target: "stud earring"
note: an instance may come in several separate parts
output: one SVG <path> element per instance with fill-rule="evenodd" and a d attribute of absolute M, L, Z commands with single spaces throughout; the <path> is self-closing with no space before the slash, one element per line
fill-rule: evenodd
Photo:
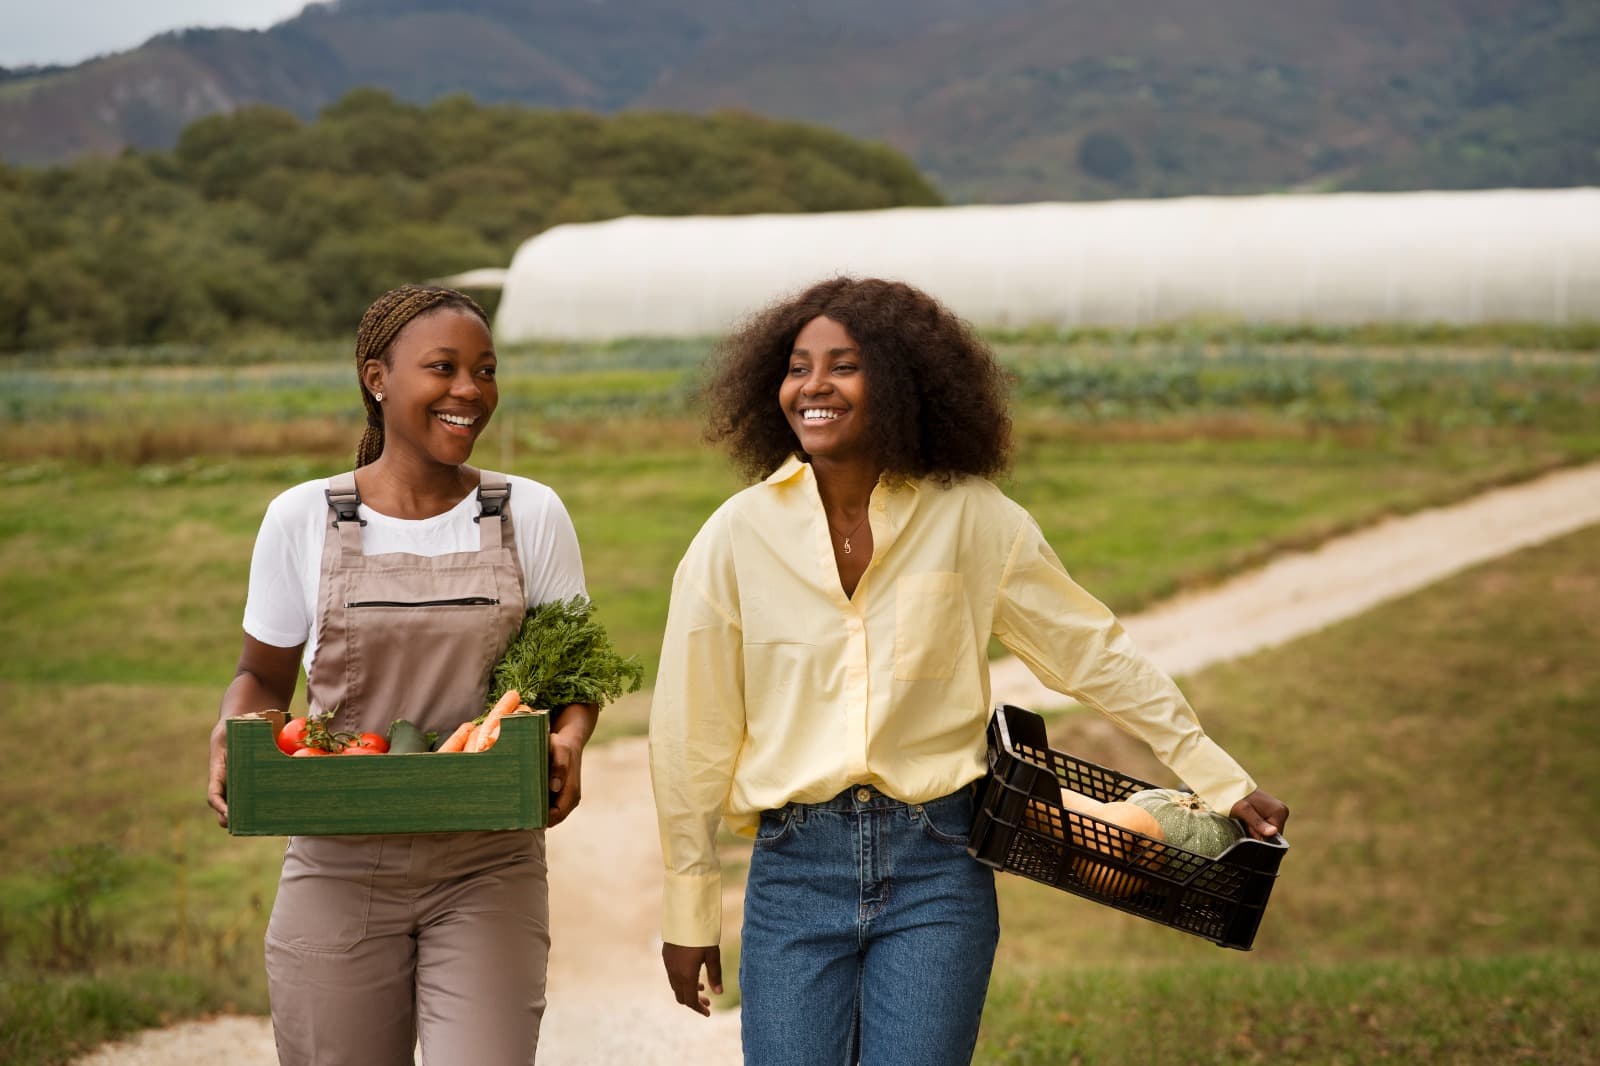
<path fill-rule="evenodd" d="M 383 392 L 374 392 L 374 398 L 376 402 L 382 402 L 383 398 Z"/>

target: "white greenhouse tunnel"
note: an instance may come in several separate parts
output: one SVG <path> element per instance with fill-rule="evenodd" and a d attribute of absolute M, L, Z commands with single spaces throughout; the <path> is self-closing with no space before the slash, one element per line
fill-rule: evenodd
<path fill-rule="evenodd" d="M 717 335 L 771 301 L 823 278 L 844 274 L 901 279 L 927 290 L 979 327 L 1076 326 L 1130 327 L 1209 316 L 1256 323 L 1393 323 L 1568 322 L 1600 318 L 1600 188 L 1204 197 L 1165 200 L 917 208 L 791 215 L 636 217 L 554 227 L 521 245 L 505 275 L 495 331 L 502 341 Z"/>

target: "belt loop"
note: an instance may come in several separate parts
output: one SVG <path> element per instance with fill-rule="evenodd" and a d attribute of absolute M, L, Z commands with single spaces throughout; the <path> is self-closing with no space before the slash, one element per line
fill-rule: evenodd
<path fill-rule="evenodd" d="M 785 806 L 790 813 L 791 820 L 796 824 L 804 825 L 806 818 L 806 807 L 802 804 L 792 803 Z"/>

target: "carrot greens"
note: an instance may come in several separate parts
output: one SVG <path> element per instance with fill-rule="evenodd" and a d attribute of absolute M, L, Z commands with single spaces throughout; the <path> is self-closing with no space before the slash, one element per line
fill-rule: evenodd
<path fill-rule="evenodd" d="M 640 688 L 644 670 L 635 656 L 623 657 L 615 649 L 603 625 L 593 618 L 594 606 L 585 596 L 575 596 L 568 600 L 548 602 L 527 612 L 521 627 L 494 668 L 486 706 L 492 707 L 508 689 L 516 689 L 527 706 L 552 709 L 574 703 L 603 705 Z"/>

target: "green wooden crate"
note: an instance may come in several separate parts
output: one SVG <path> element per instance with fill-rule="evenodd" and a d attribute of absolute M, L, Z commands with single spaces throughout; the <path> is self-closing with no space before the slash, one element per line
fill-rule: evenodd
<path fill-rule="evenodd" d="M 548 713 L 540 712 L 505 716 L 497 743 L 487 751 L 475 753 L 428 753 L 355 757 L 291 758 L 276 747 L 273 724 L 265 718 L 229 720 L 227 730 L 227 795 L 231 835 L 331 835 L 440 832 L 542 828 L 548 824 Z"/>

